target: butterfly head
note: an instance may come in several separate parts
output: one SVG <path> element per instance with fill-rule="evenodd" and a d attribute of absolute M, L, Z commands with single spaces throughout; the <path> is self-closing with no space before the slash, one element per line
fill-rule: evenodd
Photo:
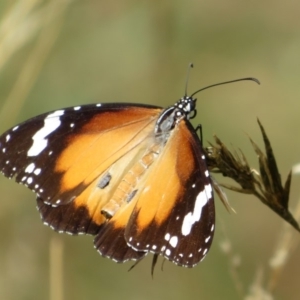
<path fill-rule="evenodd" d="M 174 104 L 174 107 L 184 116 L 188 119 L 193 119 L 196 115 L 197 114 L 196 107 L 196 101 L 197 99 L 190 96 L 184 96 Z"/>

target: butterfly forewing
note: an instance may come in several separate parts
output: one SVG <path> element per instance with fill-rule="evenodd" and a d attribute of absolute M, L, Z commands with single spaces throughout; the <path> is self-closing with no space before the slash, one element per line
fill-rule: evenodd
<path fill-rule="evenodd" d="M 127 153 L 134 153 L 133 149 L 143 140 L 147 138 L 150 123 L 154 122 L 161 109 L 156 107 L 150 106 L 122 104 L 98 104 L 79 107 L 70 108 L 40 115 L 21 124 L 8 131 L 0 137 L 0 171 L 9 178 L 15 177 L 16 181 L 27 186 L 38 195 L 38 207 L 45 222 L 56 230 L 76 233 L 95 232 L 95 224 L 100 225 L 106 220 L 100 212 L 103 205 L 109 200 L 110 192 L 105 197 L 106 190 L 96 187 L 103 174 L 115 161 L 119 160 Z M 53 206 L 59 206 L 56 210 Z M 122 172 L 118 176 L 122 176 Z"/>

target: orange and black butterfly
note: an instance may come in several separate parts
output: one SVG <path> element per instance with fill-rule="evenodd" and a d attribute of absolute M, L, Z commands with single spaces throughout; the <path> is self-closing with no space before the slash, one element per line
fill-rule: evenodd
<path fill-rule="evenodd" d="M 150 252 L 154 254 L 154 261 L 160 255 L 179 266 L 192 267 L 199 263 L 206 255 L 212 243 L 215 227 L 215 213 L 212 186 L 201 141 L 190 121 L 196 114 L 194 93 L 191 97 L 185 96 L 168 108 L 138 104 L 96 104 L 73 107 L 39 115 L 5 132 L 0 138 L 0 170 L 5 176 L 25 185 L 37 194 L 37 206 L 44 224 L 59 232 L 66 232 L 72 234 L 90 234 L 95 236 L 94 245 L 100 254 L 117 262 L 124 262 L 130 260 L 138 261 Z"/>

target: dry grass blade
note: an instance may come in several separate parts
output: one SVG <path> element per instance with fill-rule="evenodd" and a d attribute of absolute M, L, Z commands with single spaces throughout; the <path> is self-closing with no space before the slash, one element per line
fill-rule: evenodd
<path fill-rule="evenodd" d="M 212 176 L 211 175 L 212 184 L 215 192 L 217 193 L 219 197 L 226 209 L 229 213 L 231 212 L 236 213 L 236 212 L 233 207 L 232 208 L 229 202 L 226 194 L 222 188 Z"/>
<path fill-rule="evenodd" d="M 47 2 L 42 5 L 38 5 L 40 1 L 34 0 L 30 1 L 19 1 L 8 11 L 9 15 L 0 23 L 0 73 L 4 65 L 12 56 L 16 52 L 26 44 L 30 42 L 33 37 L 38 36 L 35 45 L 22 66 L 20 67 L 20 71 L 16 80 L 10 92 L 1 108 L 0 116 L 1 124 L 8 124 L 11 120 L 15 119 L 21 110 L 28 94 L 34 85 L 43 66 L 47 59 L 50 52 L 55 44 L 62 27 L 65 12 L 72 0 L 58 0 Z M 13 36 L 23 36 L 21 41 Z M 22 34 L 25 29 L 26 34 Z"/>
<path fill-rule="evenodd" d="M 296 230 L 300 231 L 300 228 L 297 222 L 288 210 L 288 204 L 291 179 L 291 172 L 290 172 L 284 185 L 282 183 L 280 173 L 279 173 L 275 157 L 269 140 L 264 129 L 259 120 L 258 122 L 262 135 L 265 147 L 265 153 L 260 149 L 254 141 L 250 138 L 253 147 L 258 157 L 259 167 L 259 172 L 250 167 L 245 157 L 241 151 L 235 151 L 231 152 L 221 141 L 220 139 L 214 136 L 216 144 L 206 148 L 206 155 L 210 172 L 220 173 L 224 176 L 232 178 L 235 182 L 239 184 L 239 187 L 222 184 L 223 187 L 240 193 L 253 194 L 285 220 L 293 226 Z"/>

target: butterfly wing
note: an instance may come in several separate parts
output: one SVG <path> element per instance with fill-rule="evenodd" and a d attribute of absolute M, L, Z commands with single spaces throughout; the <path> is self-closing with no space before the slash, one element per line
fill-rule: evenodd
<path fill-rule="evenodd" d="M 108 226 L 103 227 L 95 239 L 95 245 L 101 254 L 106 254 L 110 257 L 114 257 L 123 251 L 109 244 L 110 237 L 115 233 L 124 238 L 124 233 L 128 246 L 140 253 L 146 253 L 150 252 L 162 255 L 169 260 L 181 266 L 192 267 L 205 257 L 211 245 L 214 231 L 215 214 L 211 183 L 200 141 L 189 121 L 183 120 L 172 133 L 157 160 L 152 164 L 136 187 L 137 192 L 130 203 L 122 207 L 110 221 Z"/>
<path fill-rule="evenodd" d="M 154 123 L 161 109 L 153 106 L 126 104 L 99 104 L 65 109 L 41 115 L 27 121 L 9 130 L 0 137 L 0 170 L 5 176 L 10 178 L 14 177 L 17 182 L 25 185 L 37 194 L 37 204 L 42 217 L 45 223 L 60 232 L 95 234 L 106 219 L 101 213 L 101 209 L 107 202 L 115 186 L 123 175 L 122 171 L 113 173 L 117 175 L 109 182 L 109 188 L 102 189 L 105 172 L 117 161 L 121 161 L 120 165 L 124 164 L 125 157 L 128 161 L 134 160 L 139 144 L 146 139 L 149 132 L 153 130 Z"/>
<path fill-rule="evenodd" d="M 0 137 L 0 169 L 3 174 L 27 186 L 37 194 L 37 202 L 38 208 L 45 223 L 57 231 L 75 234 L 88 233 L 96 235 L 95 246 L 101 254 L 118 262 L 140 259 L 149 252 L 160 254 L 179 265 L 192 266 L 198 263 L 206 254 L 211 244 L 214 228 L 214 207 L 209 175 L 205 163 L 201 143 L 190 123 L 184 120 L 173 130 L 165 146 L 153 163 L 148 163 L 139 177 L 137 169 L 143 165 L 141 159 L 150 156 L 141 154 L 150 147 L 154 140 L 154 130 L 161 108 L 151 106 L 120 104 L 106 104 L 71 108 L 41 115 L 11 129 Z M 110 218 L 101 213 L 116 191 L 121 191 L 122 205 Z M 132 184 L 134 189 L 127 196 L 122 190 L 125 181 L 128 186 Z M 130 183 L 132 172 L 139 179 L 137 183 Z"/>

